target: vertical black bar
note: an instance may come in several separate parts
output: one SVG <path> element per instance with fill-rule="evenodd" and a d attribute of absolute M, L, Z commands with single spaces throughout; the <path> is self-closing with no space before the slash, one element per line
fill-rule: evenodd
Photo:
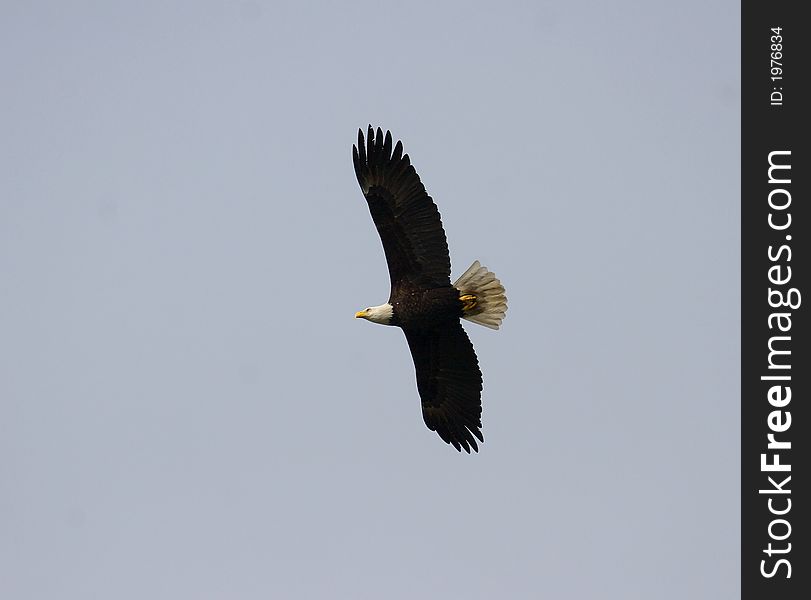
<path fill-rule="evenodd" d="M 809 161 L 809 76 L 810 36 L 808 24 L 799 14 L 804 2 L 770 2 L 763 0 L 742 2 L 742 463 L 742 599 L 811 599 L 811 557 L 807 515 L 811 508 L 808 492 L 811 475 L 807 469 L 809 449 L 809 384 L 811 365 L 807 351 L 809 332 L 805 303 L 810 302 L 808 247 L 811 165 Z"/>

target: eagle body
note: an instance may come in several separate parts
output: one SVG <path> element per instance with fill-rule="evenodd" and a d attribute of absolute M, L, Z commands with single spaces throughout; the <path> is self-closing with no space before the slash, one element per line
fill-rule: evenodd
<path fill-rule="evenodd" d="M 459 291 L 449 284 L 445 286 L 427 289 L 415 288 L 398 289 L 389 300 L 393 310 L 391 325 L 417 330 L 422 329 L 429 329 L 443 325 L 449 322 L 457 322 L 463 316 L 463 303 L 460 299 Z"/>
<path fill-rule="evenodd" d="M 362 130 L 358 134 L 358 145 L 352 149 L 355 172 L 381 240 L 387 261 L 391 285 L 388 303 L 358 311 L 355 316 L 380 324 L 396 326 L 403 330 L 413 358 L 424 421 L 429 428 L 458 450 L 478 451 L 477 441 L 484 442 L 481 430 L 481 405 L 482 375 L 474 349 L 459 319 L 465 319 L 497 330 L 505 315 L 507 304 L 504 289 L 496 276 L 476 261 L 452 285 L 450 278 L 451 265 L 446 238 L 438 210 L 422 184 L 400 142 L 393 146 L 390 132 L 374 131 L 370 125 L 365 140 Z"/>

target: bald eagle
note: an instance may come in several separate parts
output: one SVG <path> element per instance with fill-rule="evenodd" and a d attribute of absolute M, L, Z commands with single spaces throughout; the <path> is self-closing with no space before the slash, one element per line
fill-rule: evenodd
<path fill-rule="evenodd" d="M 375 323 L 400 327 L 404 333 L 413 358 L 424 421 L 427 426 L 459 451 L 478 451 L 477 439 L 482 443 L 481 406 L 482 376 L 474 349 L 460 322 L 460 318 L 498 330 L 507 309 L 505 290 L 495 275 L 475 261 L 453 285 L 450 281 L 450 258 L 445 234 L 437 207 L 426 191 L 399 140 L 393 148 L 391 132 L 374 131 L 370 124 L 365 141 L 362 129 L 358 133 L 358 145 L 353 147 L 354 169 L 382 243 L 389 270 L 391 287 L 388 303 L 358 311 L 355 316 Z"/>

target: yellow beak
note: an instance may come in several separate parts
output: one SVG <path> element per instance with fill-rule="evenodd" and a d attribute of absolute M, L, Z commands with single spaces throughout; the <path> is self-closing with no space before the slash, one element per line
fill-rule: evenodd
<path fill-rule="evenodd" d="M 367 312 L 366 310 L 362 310 L 357 312 L 356 311 L 355 318 L 364 318 L 367 316 Z"/>

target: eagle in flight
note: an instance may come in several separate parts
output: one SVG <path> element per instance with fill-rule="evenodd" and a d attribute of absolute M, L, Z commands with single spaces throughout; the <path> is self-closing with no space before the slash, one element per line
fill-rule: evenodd
<path fill-rule="evenodd" d="M 374 131 L 370 124 L 365 140 L 362 129 L 358 133 L 358 145 L 353 147 L 354 170 L 382 243 L 389 269 L 391 288 L 388 302 L 359 311 L 355 316 L 375 323 L 400 327 L 404 333 L 413 358 L 424 421 L 427 427 L 458 450 L 478 451 L 477 441 L 483 442 L 481 418 L 482 376 L 474 349 L 459 319 L 463 319 L 498 330 L 507 309 L 505 290 L 495 275 L 476 261 L 452 285 L 450 279 L 450 260 L 446 237 L 437 207 L 426 191 L 400 141 L 393 146 L 391 132 Z"/>

